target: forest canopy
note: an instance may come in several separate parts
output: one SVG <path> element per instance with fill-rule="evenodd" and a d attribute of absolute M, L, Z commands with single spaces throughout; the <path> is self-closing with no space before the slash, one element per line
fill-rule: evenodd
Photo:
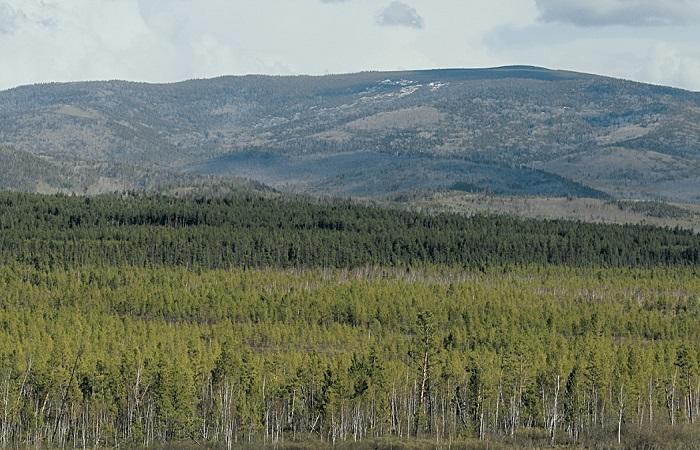
<path fill-rule="evenodd" d="M 683 448 L 700 437 L 695 423 L 700 412 L 700 271 L 700 236 L 684 230 L 479 216 L 431 215 L 341 201 L 242 193 L 220 198 L 184 198 L 136 195 L 85 197 L 1 193 L 0 198 L 0 447 L 86 447 L 151 446 L 187 443 L 197 446 L 334 445 L 363 441 L 369 445 L 483 448 L 560 445 L 603 448 L 620 443 L 628 448 Z"/>
<path fill-rule="evenodd" d="M 607 225 L 565 221 L 540 221 L 501 216 L 482 216 L 466 217 L 454 214 L 431 215 L 364 205 L 351 201 L 327 201 L 253 194 L 237 194 L 224 198 L 179 198 L 160 196 L 106 196 L 100 197 L 48 196 L 4 192 L 0 198 L 0 262 L 17 261 L 42 267 L 72 267 L 85 264 L 171 265 L 206 268 L 250 267 L 355 267 L 368 265 L 401 266 L 428 264 L 458 265 L 471 268 L 507 264 L 524 264 L 620 267 L 666 265 L 694 265 L 700 263 L 700 236 L 681 229 L 664 229 L 638 225 Z"/>

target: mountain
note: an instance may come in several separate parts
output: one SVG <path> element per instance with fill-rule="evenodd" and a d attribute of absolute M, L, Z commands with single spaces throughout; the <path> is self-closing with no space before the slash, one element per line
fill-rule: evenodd
<path fill-rule="evenodd" d="M 150 84 L 113 81 L 34 85 L 0 92 L 0 155 L 15 155 L 0 170 L 0 183 L 12 175 L 24 179 L 13 188 L 27 190 L 46 185 L 62 190 L 78 189 L 107 190 L 115 185 L 146 186 L 152 177 L 180 180 L 184 177 L 246 177 L 283 189 L 304 192 L 375 197 L 415 190 L 451 190 L 519 195 L 654 199 L 700 203 L 700 93 L 579 73 L 522 66 L 487 69 L 459 69 L 283 77 L 258 76 L 226 77 L 169 84 Z M 73 174 L 67 187 L 60 171 Z M 110 180 L 102 188 L 94 177 Z M 135 173 L 144 181 L 134 184 Z"/>

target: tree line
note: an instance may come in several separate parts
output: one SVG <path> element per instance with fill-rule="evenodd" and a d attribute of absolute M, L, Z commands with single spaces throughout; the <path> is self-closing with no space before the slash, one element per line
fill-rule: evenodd
<path fill-rule="evenodd" d="M 0 193 L 0 262 L 17 261 L 45 268 L 97 265 L 181 266 L 205 268 L 250 267 L 355 267 L 370 265 L 401 267 L 426 264 L 447 264 L 473 268 L 509 264 L 524 264 L 621 267 L 665 265 L 697 265 L 700 261 L 700 236 L 680 229 L 665 229 L 636 225 L 605 225 L 566 221 L 540 221 L 501 216 L 466 217 L 453 214 L 432 215 L 374 207 L 350 201 L 319 201 L 254 194 L 233 194 L 224 198 L 179 198 L 149 195 L 136 195 L 96 197 L 50 196 L 10 193 Z"/>

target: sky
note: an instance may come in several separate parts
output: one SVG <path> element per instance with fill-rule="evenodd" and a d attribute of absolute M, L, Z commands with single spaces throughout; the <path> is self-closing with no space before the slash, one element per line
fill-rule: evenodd
<path fill-rule="evenodd" d="M 361 71 L 459 67 L 486 67 L 523 64 L 601 74 L 700 91 L 700 0 L 0 0 L 0 89 L 39 82 L 120 79 L 155 82 L 255 73 L 282 75 L 340 73 Z"/>

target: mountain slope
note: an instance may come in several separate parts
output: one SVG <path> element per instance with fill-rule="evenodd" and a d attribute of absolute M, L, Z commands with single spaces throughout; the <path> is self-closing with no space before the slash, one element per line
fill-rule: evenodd
<path fill-rule="evenodd" d="M 0 93 L 0 143 L 22 152 L 60 161 L 108 162 L 186 173 L 244 176 L 297 191 L 376 196 L 408 190 L 461 188 L 498 193 L 534 195 L 610 196 L 700 202 L 700 95 L 685 91 L 584 74 L 521 66 L 489 69 L 459 69 L 400 72 L 376 72 L 318 77 L 226 77 L 161 85 L 112 81 L 27 86 Z"/>

